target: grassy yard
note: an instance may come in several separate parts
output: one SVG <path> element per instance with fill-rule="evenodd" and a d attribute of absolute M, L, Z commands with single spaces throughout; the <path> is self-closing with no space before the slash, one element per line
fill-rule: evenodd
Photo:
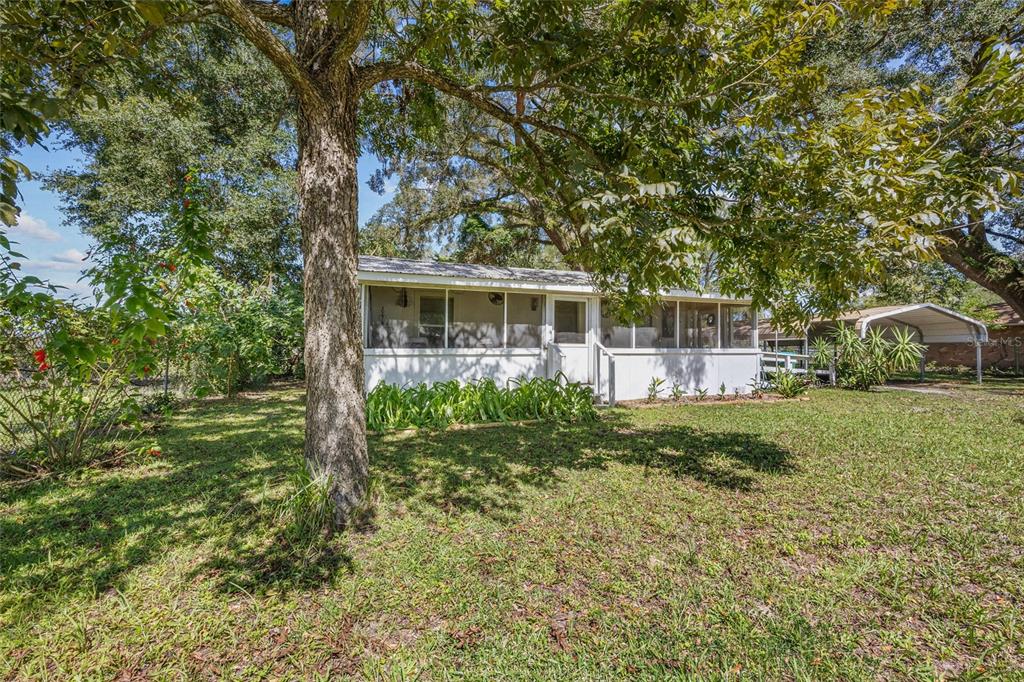
<path fill-rule="evenodd" d="M 518 426 L 375 438 L 371 443 L 376 515 L 370 528 L 337 537 L 329 551 L 304 562 L 283 549 L 273 501 L 287 494 L 302 440 L 302 393 L 288 388 L 179 412 L 158 436 L 164 455 L 129 466 L 0 489 L 0 678 L 134 679 L 388 677 L 608 678 L 614 676 L 736 678 L 1024 678 L 1024 386 L 1024 382 L 992 392 L 974 389 L 935 394 L 816 391 L 809 400 L 605 411 L 599 424 Z"/>

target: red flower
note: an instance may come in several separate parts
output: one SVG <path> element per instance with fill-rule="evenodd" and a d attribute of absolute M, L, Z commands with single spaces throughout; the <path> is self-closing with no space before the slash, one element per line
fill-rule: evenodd
<path fill-rule="evenodd" d="M 183 201 L 183 205 L 185 209 L 188 209 L 190 207 L 191 203 L 192 202 L 188 199 L 186 199 Z"/>
<path fill-rule="evenodd" d="M 146 365 L 145 367 L 144 365 L 143 372 L 144 374 L 148 374 L 150 371 L 150 369 L 148 365 Z"/>
<path fill-rule="evenodd" d="M 111 345 L 115 346 L 119 344 L 119 339 L 115 338 L 111 340 Z"/>
<path fill-rule="evenodd" d="M 159 456 L 163 453 L 162 452 L 160 448 L 150 448 L 148 452 L 149 455 L 154 456 Z"/>
<path fill-rule="evenodd" d="M 47 356 L 45 349 L 40 349 L 33 352 L 33 356 L 38 366 L 38 372 L 44 372 L 52 366 L 48 363 Z"/>
<path fill-rule="evenodd" d="M 172 273 L 176 271 L 177 267 L 173 262 L 169 262 L 167 265 L 167 269 Z"/>

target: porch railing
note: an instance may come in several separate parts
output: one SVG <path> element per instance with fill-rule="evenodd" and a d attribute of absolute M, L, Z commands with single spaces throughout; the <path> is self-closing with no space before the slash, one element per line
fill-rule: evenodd
<path fill-rule="evenodd" d="M 562 369 L 564 360 L 566 356 L 565 352 L 554 342 L 547 343 L 547 361 L 548 369 L 547 374 L 548 378 L 554 378 L 557 373 Z"/>
<path fill-rule="evenodd" d="M 811 363 L 812 356 L 807 354 L 768 352 L 761 352 L 761 374 L 763 379 L 767 379 L 768 374 L 780 371 L 784 371 L 795 374 L 810 374 L 821 377 L 826 377 L 831 385 L 835 385 L 835 369 L 830 367 L 826 369 L 813 367 Z"/>
<path fill-rule="evenodd" d="M 601 356 L 604 355 L 608 357 L 608 403 L 609 407 L 615 407 L 615 355 L 599 342 L 594 341 L 595 357 L 595 366 L 596 380 L 595 385 L 599 398 L 601 390 Z"/>
<path fill-rule="evenodd" d="M 788 372 L 801 374 L 806 373 L 810 367 L 811 356 L 804 354 L 770 352 L 762 352 L 762 368 L 769 371 L 773 370 L 782 369 Z"/>

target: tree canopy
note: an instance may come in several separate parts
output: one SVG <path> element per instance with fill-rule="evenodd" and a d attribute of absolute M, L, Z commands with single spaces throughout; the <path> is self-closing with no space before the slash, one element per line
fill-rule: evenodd
<path fill-rule="evenodd" d="M 66 219 L 105 247 L 153 249 L 169 237 L 170 219 L 180 198 L 179 185 L 187 172 L 202 178 L 208 219 L 215 229 L 211 237 L 221 271 L 242 284 L 278 274 L 297 279 L 299 240 L 296 216 L 294 104 L 279 74 L 256 49 L 220 24 L 178 27 L 157 39 L 151 50 L 144 53 L 150 77 L 140 81 L 115 71 L 96 83 L 96 89 L 108 103 L 104 109 L 85 108 L 64 119 L 59 129 L 61 144 L 74 149 L 86 159 L 82 166 L 58 170 L 44 180 L 47 187 L 61 194 Z"/>
<path fill-rule="evenodd" d="M 807 53 L 828 79 L 820 99 L 823 127 L 836 142 L 830 153 L 837 170 L 832 176 L 836 193 L 865 207 L 864 221 L 875 221 L 874 228 L 902 232 L 911 252 L 924 248 L 923 258 L 935 255 L 973 281 L 1002 297 L 1019 313 L 1024 313 L 1024 211 L 1021 193 L 1024 149 L 1024 4 L 1014 0 L 957 0 L 939 3 L 909 3 L 898 8 L 885 22 L 849 21 L 837 25 L 837 30 L 813 44 Z"/>

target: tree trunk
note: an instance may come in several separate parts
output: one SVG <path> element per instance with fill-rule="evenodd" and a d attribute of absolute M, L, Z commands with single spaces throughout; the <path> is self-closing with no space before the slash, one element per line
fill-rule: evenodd
<path fill-rule="evenodd" d="M 341 528 L 366 494 L 368 475 L 360 293 L 357 277 L 357 178 L 356 99 L 349 88 L 341 87 L 324 94 L 324 109 L 310 110 L 300 107 L 298 122 L 299 158 L 299 218 L 302 230 L 304 287 L 305 355 L 307 396 L 305 431 L 305 459 L 313 478 L 329 482 L 330 496 L 335 506 L 334 525 Z"/>
<path fill-rule="evenodd" d="M 1024 319 L 1024 267 L 1009 255 L 996 249 L 982 235 L 956 235 L 951 243 L 940 246 L 939 253 L 943 261 L 976 283 L 998 295 L 1020 316 Z"/>

